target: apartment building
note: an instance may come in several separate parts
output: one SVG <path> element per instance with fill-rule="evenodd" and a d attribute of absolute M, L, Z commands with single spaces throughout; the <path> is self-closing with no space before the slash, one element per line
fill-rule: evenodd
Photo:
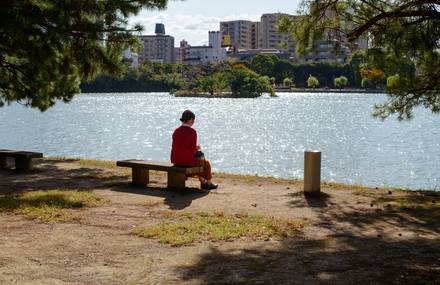
<path fill-rule="evenodd" d="M 261 49 L 262 47 L 262 27 L 261 22 L 252 22 L 252 27 L 251 25 L 252 30 L 251 41 L 251 45 L 253 50 Z"/>
<path fill-rule="evenodd" d="M 231 46 L 235 51 L 244 50 L 271 49 L 277 49 L 285 52 L 289 52 L 293 54 L 295 47 L 293 40 L 291 40 L 289 36 L 278 32 L 278 22 L 281 16 L 288 14 L 275 13 L 275 14 L 263 14 L 260 22 L 255 22 L 243 20 L 220 22 L 220 30 L 223 36 L 223 46 Z M 292 17 L 294 16 L 288 15 L 288 16 Z"/>
<path fill-rule="evenodd" d="M 269 14 L 263 14 L 261 18 L 260 32 L 261 34 L 261 49 L 277 49 L 284 52 L 290 52 L 293 56 L 295 49 L 295 44 L 293 40 L 289 35 L 278 32 L 278 22 L 282 16 L 295 17 L 291 15 L 279 13 L 273 13 Z"/>
<path fill-rule="evenodd" d="M 286 16 L 296 20 L 298 16 L 280 13 L 270 13 L 261 15 L 261 22 L 255 22 L 243 20 L 220 22 L 220 28 L 223 38 L 222 45 L 231 47 L 232 51 L 228 57 L 242 59 L 249 58 L 261 53 L 276 54 L 283 58 L 287 58 L 296 61 L 330 61 L 343 63 L 356 51 L 360 49 L 364 49 L 368 47 L 368 41 L 362 39 L 354 43 L 349 43 L 347 39 L 340 35 L 335 36 L 332 32 L 328 32 L 326 36 L 316 43 L 316 49 L 305 56 L 300 58 L 296 58 L 295 53 L 295 43 L 291 36 L 278 32 L 278 24 L 282 16 Z M 274 52 L 278 50 L 280 53 Z"/>
<path fill-rule="evenodd" d="M 139 54 L 138 60 L 140 65 L 141 64 L 146 61 L 149 61 L 161 63 L 175 63 L 174 37 L 165 34 L 165 26 L 162 24 L 156 24 L 155 35 L 148 35 L 140 36 L 140 39 L 143 45 L 143 48 Z"/>
<path fill-rule="evenodd" d="M 252 45 L 255 43 L 255 36 L 254 32 L 256 28 L 254 22 L 245 20 L 238 20 L 234 21 L 220 22 L 220 31 L 222 35 L 222 46 L 231 46 L 234 50 L 238 50 L 242 49 L 246 50 L 256 48 Z"/>

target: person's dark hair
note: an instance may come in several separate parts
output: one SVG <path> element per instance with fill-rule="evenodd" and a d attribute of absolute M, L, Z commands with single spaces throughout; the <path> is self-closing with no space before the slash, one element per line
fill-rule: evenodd
<path fill-rule="evenodd" d="M 180 121 L 184 123 L 187 122 L 192 119 L 195 119 L 195 115 L 192 111 L 188 110 L 185 110 L 182 114 L 181 119 L 180 117 Z"/>

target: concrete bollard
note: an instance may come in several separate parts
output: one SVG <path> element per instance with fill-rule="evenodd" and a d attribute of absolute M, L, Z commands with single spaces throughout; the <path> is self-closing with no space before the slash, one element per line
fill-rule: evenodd
<path fill-rule="evenodd" d="M 305 151 L 304 156 L 304 193 L 307 195 L 320 195 L 320 187 L 321 165 L 321 152 L 317 151 Z"/>

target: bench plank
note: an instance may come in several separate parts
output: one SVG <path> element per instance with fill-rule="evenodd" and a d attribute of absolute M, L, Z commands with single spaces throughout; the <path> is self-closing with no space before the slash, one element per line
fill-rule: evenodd
<path fill-rule="evenodd" d="M 171 163 L 151 161 L 139 160 L 126 160 L 122 161 L 117 161 L 117 166 L 123 167 L 138 168 L 161 171 L 172 172 L 176 172 L 186 174 L 194 174 L 199 173 L 203 171 L 203 167 L 199 166 L 192 167 L 188 167 L 176 166 Z"/>
<path fill-rule="evenodd" d="M 0 149 L 0 157 L 4 157 L 21 158 L 42 158 L 44 154 L 36 152 L 20 151 L 8 150 L 4 149 Z"/>

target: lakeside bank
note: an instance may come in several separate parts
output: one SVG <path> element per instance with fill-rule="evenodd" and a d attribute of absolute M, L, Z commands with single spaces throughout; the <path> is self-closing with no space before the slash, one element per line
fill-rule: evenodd
<path fill-rule="evenodd" d="M 406 191 L 390 188 L 380 188 L 322 183 L 323 196 L 316 198 L 305 197 L 301 191 L 301 181 L 266 177 L 246 176 L 217 173 L 214 178 L 222 187 L 211 192 L 198 190 L 198 180 L 190 179 L 187 191 L 175 192 L 166 190 L 166 177 L 164 173 L 151 172 L 149 187 L 133 188 L 130 184 L 130 170 L 116 167 L 114 161 L 83 160 L 68 158 L 45 158 L 36 162 L 36 171 L 25 175 L 9 171 L 0 171 L 0 222 L 2 226 L 0 268 L 0 283 L 55 283 L 61 280 L 65 283 L 122 283 L 146 284 L 169 283 L 180 284 L 241 283 L 264 283 L 291 284 L 293 279 L 313 283 L 331 282 L 341 284 L 351 284 L 357 279 L 376 284 L 413 283 L 435 284 L 439 281 L 440 251 L 438 247 L 440 222 L 440 193 Z M 72 208 L 55 208 L 51 215 L 59 220 L 44 221 L 21 210 L 24 205 L 31 211 L 41 213 L 51 200 L 64 201 L 71 191 L 93 193 L 100 202 L 90 207 L 82 204 L 61 203 Z M 17 197 L 12 205 L 7 197 Z M 26 193 L 40 193 L 31 197 Z M 204 227 L 202 231 L 192 225 Z M 245 224 L 253 227 L 243 228 Z"/>

